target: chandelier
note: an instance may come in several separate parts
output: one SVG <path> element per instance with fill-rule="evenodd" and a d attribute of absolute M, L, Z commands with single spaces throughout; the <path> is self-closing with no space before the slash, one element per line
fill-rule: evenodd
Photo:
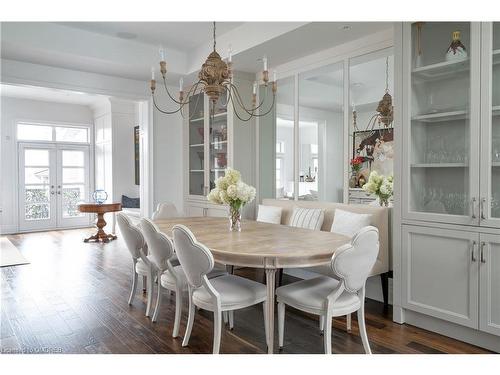
<path fill-rule="evenodd" d="M 267 57 L 262 57 L 263 65 L 262 80 L 265 87 L 265 96 L 257 106 L 257 82 L 253 83 L 252 104 L 247 107 L 244 103 L 241 95 L 237 87 L 233 82 L 232 58 L 230 49 L 226 63 L 216 50 L 216 23 L 213 21 L 213 50 L 207 58 L 198 74 L 198 81 L 191 86 L 186 94 L 184 93 L 183 86 L 183 79 L 181 78 L 179 84 L 179 95 L 177 100 L 170 92 L 166 84 L 167 65 L 164 56 L 164 52 L 160 48 L 160 70 L 165 90 L 169 98 L 173 101 L 177 108 L 173 110 L 168 110 L 160 108 L 157 102 L 155 94 L 156 84 L 153 67 L 150 86 L 153 102 L 156 109 L 160 112 L 166 114 L 173 114 L 179 112 L 184 116 L 183 109 L 187 103 L 188 105 L 194 96 L 199 93 L 203 93 L 207 95 L 210 101 L 210 113 L 212 117 L 215 111 L 215 107 L 220 97 L 225 94 L 226 100 L 223 106 L 232 106 L 234 114 L 242 121 L 248 121 L 254 117 L 259 117 L 267 115 L 274 107 L 277 88 L 276 71 L 273 75 L 273 81 L 269 83 L 269 77 Z M 262 111 L 264 103 L 268 94 L 270 86 L 272 93 L 272 102 L 268 110 Z M 237 106 L 242 113 L 238 113 Z"/>
<path fill-rule="evenodd" d="M 393 121 L 393 110 L 392 97 L 389 92 L 389 57 L 386 57 L 386 67 L 385 92 L 382 98 L 379 102 L 374 115 L 369 118 L 366 129 L 368 132 L 369 130 L 373 131 L 377 129 L 375 125 L 379 124 L 378 125 L 378 129 L 391 129 Z M 359 131 L 357 124 L 357 113 L 355 109 L 353 109 L 353 125 L 355 131 Z"/>

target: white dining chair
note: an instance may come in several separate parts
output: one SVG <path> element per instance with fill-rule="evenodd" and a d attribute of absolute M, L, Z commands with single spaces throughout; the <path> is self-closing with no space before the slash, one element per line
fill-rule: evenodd
<path fill-rule="evenodd" d="M 169 202 L 163 202 L 165 203 L 160 203 L 158 204 L 156 209 L 153 213 L 152 216 L 152 220 L 168 219 L 176 217 L 180 216 L 179 215 L 179 214 L 176 207 L 173 203 Z"/>
<path fill-rule="evenodd" d="M 147 255 L 147 248 L 146 243 L 142 234 L 138 227 L 133 224 L 126 214 L 119 212 L 117 215 L 117 220 L 119 228 L 128 249 L 132 256 L 133 263 L 132 286 L 128 302 L 129 306 L 131 304 L 135 295 L 137 286 L 138 276 L 139 275 L 143 277 L 143 290 L 145 289 L 147 296 L 146 316 L 150 316 L 152 302 L 153 286 L 153 267 L 151 261 Z"/>
<path fill-rule="evenodd" d="M 182 316 L 183 292 L 187 292 L 188 288 L 185 274 L 175 255 L 173 242 L 167 235 L 160 231 L 158 227 L 149 219 L 143 218 L 139 224 L 148 247 L 149 255 L 148 257 L 151 261 L 153 265 L 153 273 L 157 275 L 159 281 L 155 308 L 152 319 L 153 323 L 157 321 L 158 316 L 162 300 L 162 288 L 175 292 L 175 309 L 174 326 L 172 335 L 174 338 L 179 336 L 180 321 Z M 209 279 L 226 274 L 225 266 L 220 268 L 214 268 L 208 275 Z"/>
<path fill-rule="evenodd" d="M 278 320 L 279 346 L 283 348 L 284 334 L 285 304 L 291 306 L 302 311 L 320 316 L 324 325 L 324 349 L 326 354 L 331 354 L 331 333 L 333 317 L 341 316 L 357 312 L 359 330 L 365 353 L 371 354 L 369 343 L 366 331 L 364 311 L 365 289 L 366 280 L 376 260 L 379 249 L 379 238 L 378 229 L 371 225 L 360 230 L 353 238 L 350 243 L 336 249 L 331 261 L 331 267 L 338 280 L 327 276 L 323 276 L 307 280 L 303 280 L 278 288 L 276 292 L 278 307 Z"/>
<path fill-rule="evenodd" d="M 190 338 L 195 316 L 195 307 L 214 312 L 214 327 L 213 354 L 218 354 L 220 349 L 222 322 L 222 313 L 227 311 L 229 315 L 229 324 L 232 329 L 234 322 L 234 311 L 263 302 L 264 324 L 266 328 L 266 286 L 260 283 L 234 275 L 228 275 L 217 277 L 213 279 L 208 279 L 207 274 L 214 268 L 214 259 L 209 249 L 204 245 L 198 242 L 192 232 L 186 227 L 182 225 L 176 225 L 173 229 L 174 242 L 178 258 L 185 272 L 188 285 L 189 303 L 189 314 L 187 327 L 182 345 L 187 346 Z"/>

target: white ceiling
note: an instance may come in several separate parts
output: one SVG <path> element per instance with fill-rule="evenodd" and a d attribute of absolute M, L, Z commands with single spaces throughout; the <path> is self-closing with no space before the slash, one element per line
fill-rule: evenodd
<path fill-rule="evenodd" d="M 88 106 L 95 104 L 99 101 L 105 99 L 106 97 L 98 95 L 94 95 L 72 91 L 61 90 L 48 88 L 29 86 L 19 86 L 0 84 L 0 93 L 2 97 L 18 98 L 43 101 L 60 103 L 73 104 Z"/>
<path fill-rule="evenodd" d="M 270 66 L 277 66 L 295 59 L 303 57 L 325 49 L 340 45 L 371 34 L 392 28 L 392 23 L 388 22 L 312 22 L 273 39 L 265 42 L 251 49 L 244 51 L 236 56 L 234 60 L 234 69 L 254 73 L 261 71 L 262 67 L 261 63 L 256 61 L 266 54 L 268 57 Z"/>
<path fill-rule="evenodd" d="M 176 83 L 179 77 L 196 74 L 211 48 L 212 33 L 211 22 L 66 22 L 62 23 L 40 22 L 3 22 L 1 26 L 1 50 L 2 58 L 33 63 L 141 80 L 149 80 L 151 66 L 157 66 L 159 59 L 158 48 L 161 43 L 166 51 L 170 84 Z M 235 70 L 254 73 L 262 70 L 262 62 L 256 61 L 266 54 L 271 67 L 383 30 L 391 29 L 392 23 L 362 22 L 341 23 L 336 22 L 302 23 L 298 22 L 217 22 L 218 49 L 222 56 L 226 56 L 228 46 L 232 44 Z"/>
<path fill-rule="evenodd" d="M 212 22 L 59 22 L 58 24 L 95 33 L 123 39 L 133 40 L 137 42 L 153 45 L 157 48 L 161 45 L 168 49 L 170 47 L 181 51 L 188 52 L 192 49 L 204 43 L 212 43 Z M 223 35 L 244 23 L 241 22 L 217 22 L 216 27 L 217 36 Z"/>

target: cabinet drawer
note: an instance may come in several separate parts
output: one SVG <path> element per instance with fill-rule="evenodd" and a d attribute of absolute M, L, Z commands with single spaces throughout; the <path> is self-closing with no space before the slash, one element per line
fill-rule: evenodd
<path fill-rule="evenodd" d="M 402 230 L 402 268 L 403 290 L 403 304 L 405 308 L 429 315 L 472 328 L 478 328 L 479 258 L 479 237 L 477 233 L 437 228 L 403 225 Z"/>

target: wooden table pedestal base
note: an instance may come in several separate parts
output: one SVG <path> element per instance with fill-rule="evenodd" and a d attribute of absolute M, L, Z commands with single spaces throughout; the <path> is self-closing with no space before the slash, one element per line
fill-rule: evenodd
<path fill-rule="evenodd" d="M 102 242 L 107 243 L 110 241 L 114 240 L 118 237 L 117 236 L 113 234 L 106 234 L 103 229 L 106 225 L 107 224 L 105 220 L 104 219 L 104 213 L 98 213 L 98 219 L 96 225 L 98 230 L 97 233 L 85 239 L 84 240 L 85 243 L 90 242 Z"/>

